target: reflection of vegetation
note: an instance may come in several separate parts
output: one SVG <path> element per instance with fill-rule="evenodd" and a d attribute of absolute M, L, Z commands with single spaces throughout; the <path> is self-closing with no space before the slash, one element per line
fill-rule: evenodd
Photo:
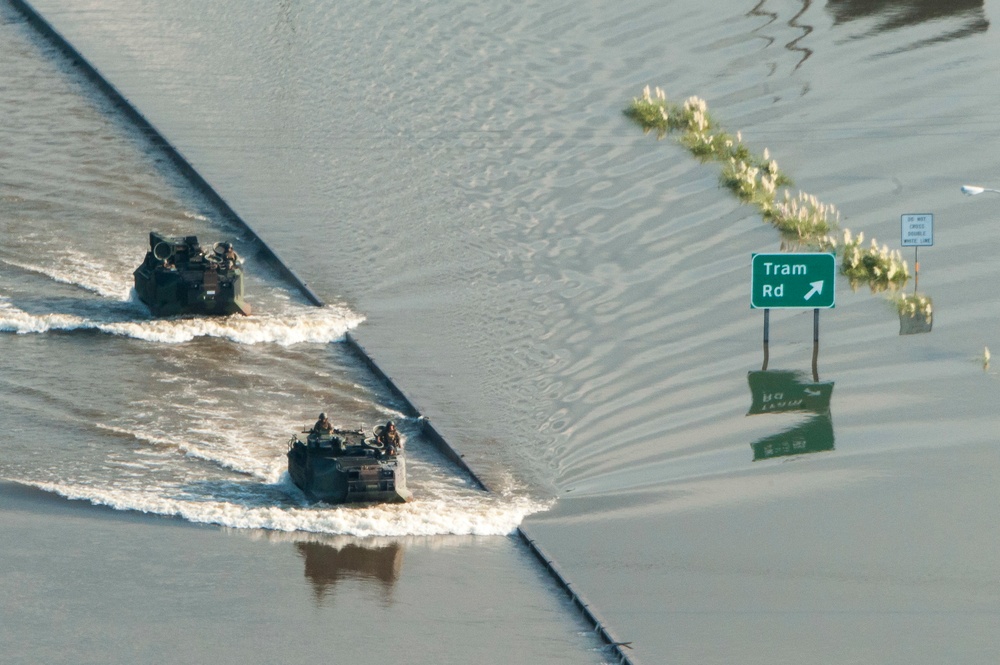
<path fill-rule="evenodd" d="M 915 293 L 913 294 L 906 294 L 895 297 L 893 301 L 899 314 L 913 318 L 919 316 L 924 319 L 930 321 L 932 318 L 933 310 L 931 297 L 921 294 Z"/>
<path fill-rule="evenodd" d="M 657 88 L 652 93 L 647 85 L 641 97 L 636 97 L 624 112 L 647 132 L 656 129 L 658 139 L 675 130 L 681 132 L 680 143 L 701 159 L 722 162 L 721 183 L 743 202 L 757 207 L 763 218 L 781 232 L 785 247 L 814 251 L 837 251 L 842 257 L 841 269 L 854 288 L 865 283 L 875 292 L 902 287 L 909 278 L 908 268 L 899 251 L 891 251 L 872 239 L 870 247 L 862 247 L 863 233 L 855 237 L 846 229 L 842 244 L 831 233 L 839 227 L 839 211 L 832 205 L 820 202 L 815 196 L 802 192 L 793 195 L 788 188 L 793 182 L 778 167 L 766 148 L 761 155 L 754 155 L 743 142 L 741 134 L 731 135 L 720 129 L 709 114 L 704 100 L 692 96 L 680 105 L 669 103 L 663 89 Z"/>
<path fill-rule="evenodd" d="M 931 332 L 933 324 L 933 310 L 931 298 L 922 294 L 914 293 L 913 294 L 896 296 L 891 299 L 899 313 L 900 325 L 900 335 L 927 333 Z"/>
<path fill-rule="evenodd" d="M 886 33 L 896 32 L 891 42 L 895 46 L 889 51 L 877 54 L 881 56 L 927 47 L 939 47 L 942 43 L 984 33 L 990 29 L 990 23 L 984 10 L 984 0 L 827 0 L 826 8 L 833 18 L 834 25 L 843 25 L 856 20 L 861 21 L 857 31 L 847 37 L 848 41 L 866 38 L 878 38 Z"/>
<path fill-rule="evenodd" d="M 870 25 L 870 19 L 877 19 L 870 34 L 876 34 L 929 22 L 938 23 L 947 18 L 963 19 L 973 27 L 980 26 L 975 32 L 984 31 L 988 25 L 983 14 L 984 0 L 827 0 L 826 10 L 832 15 L 835 24 L 842 24 L 853 20 L 866 19 Z"/>

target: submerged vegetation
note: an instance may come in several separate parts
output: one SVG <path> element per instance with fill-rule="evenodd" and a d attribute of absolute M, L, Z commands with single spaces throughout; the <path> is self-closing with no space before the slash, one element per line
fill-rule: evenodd
<path fill-rule="evenodd" d="M 853 287 L 862 282 L 869 284 L 873 292 L 902 287 L 909 278 L 908 267 L 899 250 L 891 250 L 885 245 L 880 246 L 873 238 L 870 245 L 865 248 L 863 232 L 852 238 L 851 232 L 845 229 L 843 238 L 841 272 L 846 276 Z"/>
<path fill-rule="evenodd" d="M 853 288 L 865 284 L 874 292 L 899 289 L 909 280 L 909 269 L 900 252 L 878 244 L 874 237 L 866 247 L 863 232 L 855 236 L 846 228 L 840 240 L 834 233 L 839 230 L 840 214 L 835 206 L 821 202 L 811 194 L 791 191 L 792 180 L 781 171 L 767 149 L 756 155 L 745 145 L 739 132 L 733 136 L 719 127 L 709 113 L 705 100 L 692 96 L 680 104 L 670 103 L 662 89 L 646 86 L 641 96 L 634 98 L 624 113 L 648 133 L 655 130 L 659 140 L 672 132 L 679 132 L 679 143 L 702 160 L 722 163 L 720 182 L 744 203 L 757 207 L 763 219 L 781 232 L 783 248 L 794 247 L 798 250 L 833 252 L 841 256 L 841 270 Z M 930 298 L 914 295 L 895 299 L 930 318 L 932 308 Z"/>
<path fill-rule="evenodd" d="M 892 298 L 898 312 L 902 316 L 908 316 L 911 318 L 915 318 L 919 317 L 927 321 L 932 319 L 933 308 L 931 298 L 923 294 L 916 293 L 902 295 Z"/>

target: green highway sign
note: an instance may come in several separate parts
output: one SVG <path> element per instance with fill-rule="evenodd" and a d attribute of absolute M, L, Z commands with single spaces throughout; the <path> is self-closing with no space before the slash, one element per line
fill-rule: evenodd
<path fill-rule="evenodd" d="M 752 254 L 751 308 L 805 308 L 810 309 L 831 308 L 835 307 L 835 284 L 836 266 L 835 255 L 828 253 L 777 253 L 773 254 Z"/>

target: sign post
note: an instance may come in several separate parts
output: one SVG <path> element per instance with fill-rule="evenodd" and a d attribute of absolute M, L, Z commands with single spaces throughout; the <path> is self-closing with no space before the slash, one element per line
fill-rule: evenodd
<path fill-rule="evenodd" d="M 916 294 L 919 275 L 918 246 L 933 246 L 933 214 L 924 213 L 922 214 L 902 214 L 901 219 L 901 246 L 913 246 L 915 254 L 914 265 L 914 294 Z"/>
<path fill-rule="evenodd" d="M 814 309 L 814 320 L 813 375 L 817 376 L 818 343 L 819 337 L 819 309 L 835 307 L 835 286 L 836 264 L 835 255 L 828 253 L 776 253 L 772 254 L 753 254 L 751 261 L 751 309 L 764 309 L 764 362 L 761 370 L 766 370 L 768 362 L 769 312 L 770 308 L 787 309 Z"/>

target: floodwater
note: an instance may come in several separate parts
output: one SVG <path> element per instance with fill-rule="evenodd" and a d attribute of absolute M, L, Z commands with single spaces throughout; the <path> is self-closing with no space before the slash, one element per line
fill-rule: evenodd
<path fill-rule="evenodd" d="M 38 0 L 37 6 L 142 112 L 329 305 L 317 311 L 262 265 L 250 287 L 255 319 L 217 323 L 151 322 L 128 296 L 129 275 L 149 228 L 238 236 L 10 11 L 5 11 L 2 145 L 0 277 L 5 448 L 0 477 L 64 496 L 256 533 L 341 537 L 328 556 L 351 561 L 353 546 L 370 548 L 372 562 L 400 547 L 399 585 L 429 570 L 451 565 L 408 538 L 456 539 L 459 577 L 497 546 L 508 572 L 476 591 L 531 598 L 546 619 L 532 628 L 556 641 L 533 660 L 590 662 L 604 657 L 564 602 L 507 534 L 519 524 L 541 545 L 638 662 L 996 662 L 1000 621 L 997 372 L 983 362 L 985 348 L 1000 348 L 995 196 L 962 197 L 960 184 L 996 187 L 997 5 L 983 2 L 741 2 L 337 4 L 305 2 L 222 4 Z M 934 246 L 920 249 L 919 290 L 934 299 L 932 332 L 905 336 L 887 295 L 839 282 L 835 309 L 821 311 L 815 372 L 812 312 L 771 312 L 769 376 L 761 378 L 763 314 L 749 308 L 750 254 L 779 250 L 777 233 L 718 184 L 718 167 L 631 125 L 620 111 L 650 83 L 673 99 L 702 96 L 717 122 L 775 158 L 800 189 L 840 208 L 843 227 L 899 249 L 901 214 L 934 214 Z M 416 423 L 406 423 L 417 503 L 398 510 L 324 511 L 303 504 L 282 476 L 283 437 L 323 408 L 362 424 L 399 415 L 399 407 L 337 341 L 350 328 L 496 493 L 484 494 L 418 439 Z M 819 407 L 772 411 L 755 407 L 766 380 L 827 395 Z M 495 629 L 518 632 L 529 619 L 514 612 Z M 305 556 L 308 537 L 281 550 L 286 558 Z M 469 654 L 470 637 L 443 657 L 456 662 Z M 366 568 L 355 573 L 375 589 L 386 581 Z M 53 426 L 67 434 L 41 455 Z M 369 603 L 361 618 L 385 616 Z"/>

